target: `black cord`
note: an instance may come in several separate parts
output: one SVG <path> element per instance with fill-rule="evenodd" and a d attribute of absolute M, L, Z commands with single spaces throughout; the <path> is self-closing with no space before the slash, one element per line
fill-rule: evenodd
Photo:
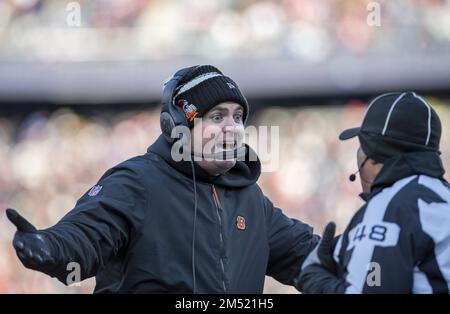
<path fill-rule="evenodd" d="M 194 162 L 191 158 L 190 162 L 191 162 L 193 180 L 194 194 L 194 219 L 193 223 L 192 242 L 192 267 L 193 287 L 193 293 L 196 294 L 196 281 L 195 260 L 195 240 L 196 230 L 197 210 L 197 198 L 196 179 L 194 163 Z"/>

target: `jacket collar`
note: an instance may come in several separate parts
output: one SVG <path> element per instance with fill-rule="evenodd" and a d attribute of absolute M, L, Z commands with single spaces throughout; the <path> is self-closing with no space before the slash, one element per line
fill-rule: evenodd
<path fill-rule="evenodd" d="M 244 161 L 237 161 L 235 166 L 224 174 L 215 177 L 210 175 L 194 162 L 194 166 L 196 178 L 200 181 L 213 184 L 230 187 L 244 187 L 256 183 L 261 173 L 261 165 L 259 159 L 255 161 L 249 161 L 247 157 L 249 156 L 251 148 L 247 145 L 247 154 Z M 169 165 L 187 176 L 192 177 L 192 165 L 190 161 L 174 161 L 171 155 L 171 145 L 161 134 L 156 141 L 148 148 L 147 153 L 155 153 L 165 160 Z"/>
<path fill-rule="evenodd" d="M 382 190 L 384 188 L 390 186 L 400 179 L 413 175 L 425 175 L 443 180 L 443 176 L 445 172 L 440 156 L 437 152 L 413 152 L 411 153 L 407 153 L 390 158 L 385 161 L 383 167 L 373 182 L 370 194 L 362 193 L 361 192 L 360 197 L 367 201 Z"/>

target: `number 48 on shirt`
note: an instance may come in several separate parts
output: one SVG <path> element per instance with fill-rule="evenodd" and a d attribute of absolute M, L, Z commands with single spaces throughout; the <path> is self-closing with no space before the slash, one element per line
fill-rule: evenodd
<path fill-rule="evenodd" d="M 400 228 L 397 223 L 383 222 L 379 222 L 375 224 L 369 224 L 363 222 L 355 226 L 348 234 L 349 238 L 349 243 L 346 250 L 351 250 L 357 245 L 371 244 L 377 246 L 387 247 L 394 246 L 398 243 L 398 240 L 400 232 Z"/>

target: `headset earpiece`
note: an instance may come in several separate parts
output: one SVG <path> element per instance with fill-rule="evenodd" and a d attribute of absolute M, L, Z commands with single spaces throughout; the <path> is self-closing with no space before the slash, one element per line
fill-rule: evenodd
<path fill-rule="evenodd" d="M 167 112 L 162 112 L 160 116 L 160 126 L 163 134 L 167 141 L 171 142 L 170 143 L 174 141 L 175 139 L 171 137 L 172 130 L 175 128 L 175 123 L 171 115 Z"/>
<path fill-rule="evenodd" d="M 188 74 L 194 70 L 199 66 L 192 66 L 194 67 L 185 68 L 178 71 L 165 83 L 163 88 L 162 103 L 162 108 L 160 116 L 160 124 L 161 130 L 164 136 L 169 143 L 173 143 L 177 138 L 172 138 L 172 131 L 176 126 L 181 125 L 188 127 L 188 123 L 181 108 L 180 108 L 173 103 L 173 97 L 181 80 Z"/>

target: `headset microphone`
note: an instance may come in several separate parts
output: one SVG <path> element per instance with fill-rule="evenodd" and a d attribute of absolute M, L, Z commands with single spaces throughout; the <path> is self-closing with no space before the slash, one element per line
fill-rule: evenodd
<path fill-rule="evenodd" d="M 232 150 L 228 150 L 220 152 L 215 153 L 211 153 L 193 152 L 192 155 L 196 157 L 204 158 L 208 158 L 218 160 L 230 160 L 232 159 L 245 157 L 246 153 L 246 149 L 245 145 L 240 147 Z"/>
<path fill-rule="evenodd" d="M 357 171 L 349 176 L 349 181 L 354 182 L 356 179 L 356 174 L 358 174 L 365 164 L 369 158 L 367 156 L 366 158 L 358 169 Z"/>
<path fill-rule="evenodd" d="M 356 175 L 359 171 L 359 170 L 353 174 L 352 173 L 349 177 L 349 181 L 354 182 L 356 179 Z"/>

